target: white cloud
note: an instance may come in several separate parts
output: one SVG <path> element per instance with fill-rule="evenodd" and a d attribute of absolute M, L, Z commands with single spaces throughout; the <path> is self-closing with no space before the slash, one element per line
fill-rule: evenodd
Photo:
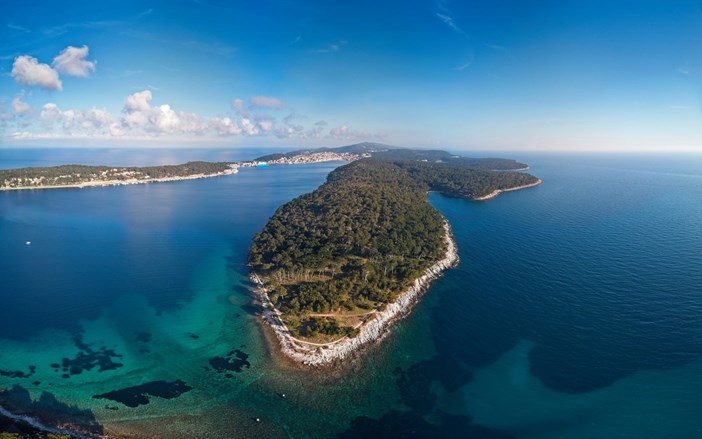
<path fill-rule="evenodd" d="M 60 72 L 71 76 L 82 77 L 87 77 L 90 73 L 95 71 L 97 62 L 95 61 L 89 61 L 85 59 L 88 55 L 90 49 L 85 45 L 79 48 L 71 46 L 69 46 L 62 50 L 59 55 L 55 57 L 52 64 L 55 69 Z"/>
<path fill-rule="evenodd" d="M 11 103 L 14 113 L 21 116 L 31 113 L 32 109 L 31 105 L 27 103 L 22 101 L 19 96 L 13 99 Z"/>
<path fill-rule="evenodd" d="M 165 104 L 155 108 L 153 123 L 161 131 L 167 133 L 172 133 L 180 130 L 180 119 L 176 113 L 171 108 L 169 104 Z"/>
<path fill-rule="evenodd" d="M 268 133 L 272 131 L 275 125 L 275 121 L 268 119 L 264 120 L 257 121 L 257 125 L 263 133 Z"/>
<path fill-rule="evenodd" d="M 18 83 L 29 86 L 34 85 L 50 90 L 62 90 L 62 83 L 59 78 L 58 72 L 50 66 L 46 64 L 39 63 L 37 59 L 26 55 L 15 57 L 11 74 Z"/>
<path fill-rule="evenodd" d="M 159 133 L 172 133 L 180 131 L 180 118 L 172 108 L 168 104 L 152 107 L 150 103 L 153 97 L 150 89 L 132 94 L 126 98 L 123 110 L 122 121 L 122 125 L 129 128 L 140 129 L 146 132 Z"/>
<path fill-rule="evenodd" d="M 12 69 L 11 75 L 19 84 L 31 86 L 35 85 L 48 90 L 62 90 L 62 83 L 59 77 L 59 72 L 72 76 L 83 77 L 89 76 L 91 72 L 95 71 L 96 61 L 89 61 L 85 59 L 89 52 L 89 48 L 85 45 L 80 48 L 68 46 L 55 57 L 51 66 L 47 64 L 41 63 L 35 58 L 28 55 L 22 55 L 15 58 Z"/>
<path fill-rule="evenodd" d="M 193 113 L 177 112 L 168 104 L 164 104 L 157 106 L 150 106 L 153 96 L 150 90 L 143 90 L 127 97 L 122 111 L 121 122 L 122 128 L 134 134 L 140 132 L 161 135 L 179 135 L 186 134 L 202 136 L 213 129 L 221 135 L 227 133 L 231 134 L 232 129 L 214 121 L 212 127 L 201 117 Z"/>
<path fill-rule="evenodd" d="M 215 130 L 218 135 L 222 136 L 226 136 L 237 135 L 241 134 L 242 130 L 239 126 L 235 121 L 228 117 L 218 118 L 217 117 L 210 120 L 210 126 Z"/>
<path fill-rule="evenodd" d="M 85 113 L 83 117 L 82 126 L 85 128 L 91 128 L 95 129 L 102 128 L 108 126 L 114 122 L 114 118 L 108 111 L 104 109 L 92 108 Z"/>
<path fill-rule="evenodd" d="M 150 90 L 143 90 L 145 91 L 138 92 L 131 95 L 126 98 L 124 107 L 125 111 L 131 112 L 144 111 L 148 111 L 150 108 L 150 102 L 153 98 L 152 94 Z"/>
<path fill-rule="evenodd" d="M 39 119 L 42 124 L 46 129 L 51 130 L 58 127 L 65 133 L 76 135 L 85 135 L 108 134 L 114 136 L 121 135 L 122 131 L 115 118 L 106 109 L 92 108 L 88 110 L 78 110 L 70 109 L 63 112 L 55 103 L 47 103 L 42 108 Z"/>
<path fill-rule="evenodd" d="M 5 111 L 0 100 L 0 124 L 14 129 L 13 139 L 50 139 L 54 138 L 99 139 L 119 138 L 124 139 L 187 139 L 195 136 L 207 138 L 245 136 L 273 136 L 283 139 L 320 139 L 325 138 L 348 139 L 380 137 L 352 129 L 347 125 L 341 125 L 329 131 L 326 121 L 318 121 L 310 127 L 304 125 L 305 116 L 293 113 L 279 121 L 273 116 L 263 113 L 249 113 L 244 110 L 244 103 L 240 100 L 232 101 L 232 108 L 237 114 L 206 119 L 197 114 L 178 111 L 168 104 L 153 105 L 154 96 L 150 90 L 142 90 L 125 97 L 121 113 L 115 116 L 104 108 L 76 109 L 62 110 L 57 104 L 50 102 L 45 104 L 36 112 L 23 100 L 23 94 L 19 94 L 12 102 L 12 112 Z M 23 114 L 28 116 L 19 118 Z"/>
<path fill-rule="evenodd" d="M 255 136 L 259 134 L 259 131 L 256 125 L 257 124 L 252 123 L 250 119 L 246 118 L 243 118 L 239 121 L 239 125 L 244 133 L 249 136 Z"/>
<path fill-rule="evenodd" d="M 351 132 L 350 128 L 346 125 L 344 123 L 343 125 L 333 128 L 330 130 L 329 134 L 331 137 L 336 139 L 347 138 Z"/>
<path fill-rule="evenodd" d="M 248 117 L 248 113 L 246 111 L 244 107 L 244 101 L 241 99 L 234 99 L 231 104 L 233 109 L 238 116 L 243 117 Z"/>
<path fill-rule="evenodd" d="M 52 103 L 46 103 L 42 108 L 39 118 L 44 124 L 47 128 L 51 129 L 56 122 L 62 120 L 63 116 L 61 111 L 56 104 Z"/>
<path fill-rule="evenodd" d="M 274 97 L 264 96 L 252 96 L 249 100 L 250 106 L 254 107 L 277 108 L 282 108 L 284 105 L 282 101 Z"/>
<path fill-rule="evenodd" d="M 287 138 L 289 138 L 295 136 L 299 131 L 295 129 L 298 127 L 292 126 L 278 126 L 273 131 L 275 136 L 282 139 Z"/>
<path fill-rule="evenodd" d="M 206 122 L 199 116 L 193 113 L 180 112 L 180 129 L 185 133 L 189 133 L 200 136 L 206 134 L 209 128 Z"/>
<path fill-rule="evenodd" d="M 122 125 L 128 128 L 145 128 L 149 123 L 149 117 L 151 109 L 150 102 L 152 99 L 152 94 L 150 90 L 145 90 L 132 94 L 126 98 L 122 112 Z"/>

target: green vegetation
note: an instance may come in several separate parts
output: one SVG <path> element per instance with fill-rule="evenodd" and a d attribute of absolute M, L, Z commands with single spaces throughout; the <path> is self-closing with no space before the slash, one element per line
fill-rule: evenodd
<path fill-rule="evenodd" d="M 357 161 L 333 171 L 325 184 L 316 190 L 280 207 L 260 234 L 256 234 L 250 254 L 250 262 L 254 271 L 265 276 L 266 284 L 272 287 L 271 299 L 287 313 L 298 314 L 309 312 L 323 313 L 342 308 L 349 310 L 358 308 L 371 309 L 378 303 L 388 302 L 443 253 L 443 218 L 425 200 L 426 187 L 399 167 L 389 162 L 372 160 Z"/>
<path fill-rule="evenodd" d="M 309 339 L 313 339 L 320 335 L 323 336 L 339 337 L 340 336 L 355 337 L 360 331 L 359 329 L 349 326 L 342 326 L 335 318 L 325 317 L 320 318 L 314 317 L 300 320 L 299 324 L 292 329 L 294 336 L 303 337 Z"/>
<path fill-rule="evenodd" d="M 482 170 L 484 165 L 480 163 L 480 168 L 476 169 L 460 163 L 452 161 L 444 164 L 421 162 L 400 161 L 394 163 L 406 170 L 411 176 L 424 182 L 433 191 L 438 191 L 447 196 L 472 199 L 478 198 L 489 194 L 495 190 L 511 188 L 535 183 L 537 179 L 529 174 L 516 172 L 498 171 L 490 171 Z"/>
<path fill-rule="evenodd" d="M 34 187 L 72 185 L 90 182 L 158 179 L 176 177 L 186 177 L 196 175 L 208 175 L 226 171 L 231 169 L 230 165 L 224 162 L 214 163 L 198 161 L 177 165 L 172 165 L 141 167 L 114 167 L 102 166 L 68 165 L 49 167 L 34 167 L 4 170 L 0 170 L 0 188 Z"/>
<path fill-rule="evenodd" d="M 493 191 L 535 182 L 535 177 L 522 173 L 485 171 L 485 161 L 498 159 L 478 159 L 474 168 L 460 160 L 443 163 L 415 160 L 416 156 L 392 153 L 391 157 L 363 159 L 338 168 L 328 175 L 327 182 L 311 193 L 303 195 L 280 207 L 259 234 L 255 235 L 249 256 L 249 262 L 253 271 L 260 275 L 268 289 L 270 299 L 283 314 L 283 318 L 295 336 L 315 337 L 321 334 L 331 337 L 353 336 L 358 332 L 337 322 L 346 314 L 378 309 L 391 302 L 430 266 L 444 256 L 446 249 L 442 216 L 426 200 L 427 190 L 436 190 L 451 196 L 474 198 L 485 195 Z"/>

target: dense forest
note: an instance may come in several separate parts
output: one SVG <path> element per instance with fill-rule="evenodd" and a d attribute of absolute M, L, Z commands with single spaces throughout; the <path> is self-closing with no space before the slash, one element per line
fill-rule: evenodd
<path fill-rule="evenodd" d="M 295 336 L 315 337 L 318 333 L 330 336 L 355 335 L 355 329 L 339 323 L 347 316 L 378 309 L 391 302 L 431 265 L 443 257 L 445 250 L 443 218 L 426 200 L 427 190 L 437 190 L 452 196 L 475 198 L 501 188 L 507 188 L 535 182 L 536 177 L 518 172 L 496 172 L 473 168 L 459 161 L 447 163 L 410 160 L 405 156 L 393 154 L 398 160 L 376 158 L 362 159 L 336 169 L 328 175 L 327 182 L 311 193 L 303 195 L 280 207 L 259 234 L 255 235 L 249 255 L 249 262 L 253 271 L 262 277 L 272 302 L 283 314 L 284 320 Z"/>
<path fill-rule="evenodd" d="M 216 163 L 196 161 L 183 164 L 141 167 L 122 167 L 71 165 L 65 165 L 49 167 L 33 167 L 4 170 L 0 170 L 0 187 L 8 188 L 70 185 L 88 182 L 105 181 L 117 181 L 167 178 L 172 177 L 182 177 L 213 174 L 226 171 L 231 169 L 230 164 L 222 162 Z"/>
<path fill-rule="evenodd" d="M 442 164 L 423 162 L 399 161 L 394 163 L 405 170 L 413 177 L 423 182 L 433 191 L 438 191 L 447 196 L 474 199 L 487 195 L 497 189 L 507 189 L 534 183 L 538 180 L 530 174 L 517 172 L 501 171 L 491 171 L 483 170 L 483 164 L 479 165 L 478 169 L 456 162 L 440 163 Z"/>

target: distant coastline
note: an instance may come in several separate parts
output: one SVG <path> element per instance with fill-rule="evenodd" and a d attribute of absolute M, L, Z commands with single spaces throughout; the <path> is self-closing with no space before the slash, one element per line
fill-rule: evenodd
<path fill-rule="evenodd" d="M 272 304 L 265 287 L 257 274 L 252 272 L 250 276 L 251 281 L 257 286 L 255 292 L 263 306 L 262 319 L 275 332 L 282 354 L 298 363 L 309 366 L 327 366 L 356 355 L 362 349 L 383 339 L 388 333 L 393 322 L 405 316 L 434 279 L 438 278 L 444 270 L 455 266 L 459 260 L 456 244 L 447 221 L 444 222 L 446 250 L 444 257 L 425 270 L 421 276 L 414 280 L 413 285 L 401 293 L 394 302 L 388 304 L 384 310 L 374 313 L 372 318 L 363 323 L 360 327 L 360 332 L 357 336 L 352 338 L 344 337 L 329 343 L 311 343 L 294 338 L 282 319 L 281 314 Z"/>
<path fill-rule="evenodd" d="M 129 185 L 162 182 L 166 182 L 199 179 L 230 175 L 238 173 L 238 169 L 234 167 L 225 171 L 209 174 L 195 174 L 187 176 L 167 177 L 158 178 L 138 179 L 135 178 L 123 180 L 97 180 L 78 183 L 74 184 L 58 185 L 31 186 L 13 187 L 0 187 L 0 190 L 37 190 L 50 189 L 73 188 L 87 188 Z"/>
<path fill-rule="evenodd" d="M 539 179 L 536 182 L 524 185 L 514 187 L 505 189 L 498 189 L 484 196 L 473 198 L 473 200 L 478 201 L 485 201 L 494 198 L 500 194 L 504 192 L 514 191 L 533 187 L 543 183 L 543 180 Z"/>
<path fill-rule="evenodd" d="M 297 154 L 289 156 L 285 156 L 268 161 L 259 159 L 240 162 L 234 162 L 227 164 L 228 168 L 215 172 L 200 172 L 189 175 L 174 175 L 162 177 L 150 177 L 138 178 L 134 176 L 134 169 L 146 169 L 144 168 L 112 168 L 110 176 L 115 176 L 120 178 L 102 179 L 97 179 L 65 184 L 40 184 L 45 177 L 40 176 L 15 178 L 4 183 L 0 177 L 0 190 L 21 190 L 75 188 L 88 188 L 177 181 L 216 177 L 234 174 L 238 173 L 238 167 L 262 167 L 270 165 L 281 165 L 310 164 L 334 161 L 344 161 L 349 162 L 368 157 L 370 154 L 337 153 L 326 151 L 324 152 L 314 152 Z M 30 168 L 35 174 L 49 168 Z M 9 184 L 19 184 L 14 186 Z M 216 164 L 206 163 L 210 165 Z"/>

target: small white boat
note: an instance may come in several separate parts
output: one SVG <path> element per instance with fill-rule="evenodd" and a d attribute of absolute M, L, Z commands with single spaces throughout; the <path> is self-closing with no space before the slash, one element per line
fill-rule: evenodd
<path fill-rule="evenodd" d="M 31 241 L 26 241 L 26 245 L 30 245 L 31 243 Z"/>

